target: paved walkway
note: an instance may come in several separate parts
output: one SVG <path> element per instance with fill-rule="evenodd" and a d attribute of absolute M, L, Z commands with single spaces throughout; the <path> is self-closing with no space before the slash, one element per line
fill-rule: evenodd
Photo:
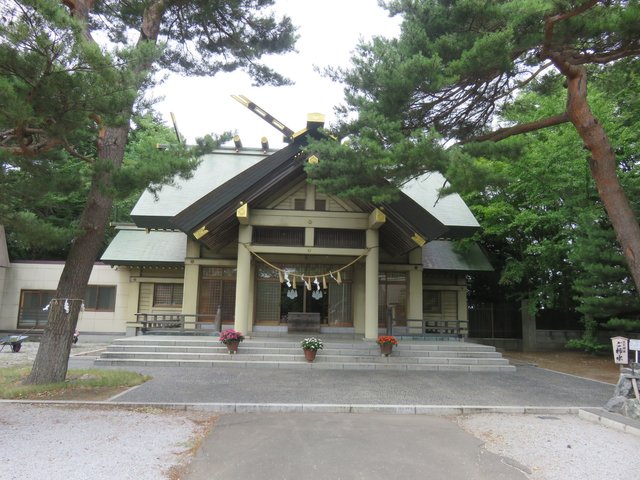
<path fill-rule="evenodd" d="M 153 367 L 138 367 L 133 370 L 152 376 L 152 380 L 121 395 L 117 400 L 123 402 L 263 404 L 418 405 L 459 406 L 602 407 L 612 395 L 613 385 L 557 373 L 531 366 L 519 366 L 516 373 L 409 372 L 377 371 L 281 370 L 273 369 L 221 367 L 217 368 Z M 71 368 L 92 367 L 91 358 L 73 357 L 70 363 Z"/>
<path fill-rule="evenodd" d="M 601 480 L 600 467 L 620 467 L 622 460 L 614 456 L 622 451 L 636 452 L 640 446 L 640 437 L 584 420 L 576 415 L 561 415 L 584 407 L 601 407 L 613 394 L 613 385 L 557 373 L 530 366 L 519 366 L 515 373 L 484 374 L 476 373 L 292 370 L 221 367 L 217 368 L 143 367 L 133 369 L 153 377 L 150 381 L 115 398 L 107 403 L 142 404 L 170 404 L 181 407 L 235 413 L 222 415 L 190 464 L 179 476 L 186 480 L 221 479 L 232 477 L 248 479 L 347 479 L 432 478 L 488 480 L 550 480 L 572 478 Z M 69 368 L 93 368 L 93 357 L 73 356 Z M 625 454 L 635 465 L 625 464 L 633 473 L 640 468 L 634 454 Z M 511 415 L 487 415 L 487 411 L 510 412 Z M 442 415 L 405 415 L 428 412 Z M 302 412 L 291 415 L 273 412 Z M 357 415 L 335 412 L 360 412 Z"/>

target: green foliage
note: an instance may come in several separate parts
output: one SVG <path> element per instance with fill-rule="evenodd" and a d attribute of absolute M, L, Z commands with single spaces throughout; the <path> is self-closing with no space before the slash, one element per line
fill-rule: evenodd
<path fill-rule="evenodd" d="M 398 193 L 397 188 L 408 178 L 424 172 L 443 169 L 448 159 L 447 153 L 439 147 L 440 139 L 436 134 L 423 134 L 418 132 L 414 135 L 408 136 L 394 134 L 394 138 L 385 138 L 384 135 L 389 132 L 394 133 L 393 129 L 386 131 L 382 127 L 384 120 L 380 119 L 377 124 L 378 128 L 370 128 L 363 125 L 353 137 L 347 137 L 342 143 L 335 140 L 310 140 L 305 151 L 315 154 L 321 161 L 315 164 L 308 163 L 305 168 L 311 182 L 318 186 L 322 191 L 345 198 L 354 198 L 384 202 L 394 200 Z"/>
<path fill-rule="evenodd" d="M 0 399 L 39 399 L 54 398 L 62 394 L 71 395 L 75 392 L 86 392 L 90 390 L 98 392 L 102 389 L 110 389 L 119 387 L 126 388 L 141 384 L 147 381 L 150 377 L 133 372 L 113 370 L 100 370 L 96 369 L 82 370 L 71 370 L 67 380 L 59 383 L 35 385 L 27 385 L 23 383 L 29 372 L 30 368 L 20 367 L 5 367 L 0 372 Z"/>
<path fill-rule="evenodd" d="M 580 350 L 592 354 L 596 354 L 603 353 L 607 352 L 611 350 L 611 345 L 601 343 L 594 339 L 581 338 L 579 339 L 572 339 L 567 342 L 566 347 L 570 349 Z"/>
<path fill-rule="evenodd" d="M 610 318 L 604 326 L 608 329 L 625 332 L 633 332 L 637 334 L 640 330 L 640 319 L 633 319 L 635 320 L 616 318 Z"/>
<path fill-rule="evenodd" d="M 593 354 L 605 352 L 612 349 L 611 344 L 603 344 L 598 341 L 597 336 L 597 322 L 592 316 L 586 316 L 583 321 L 585 328 L 583 335 L 580 339 L 573 339 L 568 342 L 566 346 L 567 348 L 581 350 Z"/>
<path fill-rule="evenodd" d="M 72 240 L 77 233 L 77 220 L 83 209 L 92 173 L 92 166 L 63 152 L 48 152 L 35 161 L 14 162 L 5 164 L 5 169 L 0 172 L 0 223 L 6 227 L 9 252 L 12 259 L 65 259 Z M 145 187 L 157 192 L 164 184 L 170 184 L 177 177 L 187 178 L 198 163 L 196 152 L 199 156 L 207 150 L 192 151 L 178 144 L 173 130 L 149 114 L 134 117 L 122 168 L 113 172 L 114 182 L 110 192 L 116 200 L 112 221 L 129 221 L 128 214 Z M 157 144 L 168 145 L 166 150 L 157 149 Z M 214 148 L 219 143 L 213 142 L 209 147 Z M 105 168 L 110 169 L 109 164 L 103 164 Z"/>
<path fill-rule="evenodd" d="M 328 76 L 345 83 L 345 103 L 338 108 L 341 117 L 332 134 L 339 138 L 348 137 L 353 153 L 340 149 L 313 147 L 323 153 L 322 159 L 331 164 L 310 169 L 313 180 L 324 190 L 331 192 L 332 181 L 341 187 L 334 190 L 373 197 L 379 185 L 387 180 L 396 186 L 428 169 L 437 169 L 447 177 L 459 177 L 463 167 L 458 154 L 438 151 L 450 147 L 455 140 L 467 142 L 496 126 L 496 114 L 503 114 L 500 126 L 509 127 L 518 124 L 512 118 L 518 111 L 529 111 L 527 122 L 536 121 L 563 113 L 566 107 L 566 92 L 551 69 L 549 48 L 574 65 L 605 64 L 630 56 L 636 61 L 639 40 L 637 26 L 640 16 L 640 3 L 619 1 L 601 2 L 575 15 L 566 15 L 563 20 L 555 24 L 552 43 L 545 44 L 545 20 L 556 14 L 566 13 L 576 6 L 575 2 L 558 2 L 554 0 L 514 0 L 499 2 L 472 0 L 396 0 L 385 3 L 391 14 L 402 16 L 400 38 L 386 39 L 378 37 L 357 46 L 348 69 L 327 69 Z M 554 101 L 543 108 L 523 100 L 514 108 L 513 101 L 535 78 L 541 78 L 537 88 L 542 92 L 545 88 Z M 574 146 L 573 155 L 582 150 L 575 134 Z M 413 156 L 408 153 L 413 148 L 423 151 Z M 366 182 L 376 186 L 368 189 L 361 186 Z M 453 188 L 466 187 L 453 181 Z M 554 135 L 540 132 L 540 137 Z M 472 179 L 477 169 L 466 177 Z"/>
<path fill-rule="evenodd" d="M 316 351 L 322 349 L 323 349 L 323 343 L 321 339 L 313 337 L 309 337 L 311 338 L 306 338 L 301 341 L 301 347 L 305 350 L 312 350 Z"/>
<path fill-rule="evenodd" d="M 636 76 L 638 59 L 640 3 L 619 1 L 592 4 L 549 0 L 515 0 L 499 2 L 472 0 L 397 0 L 386 3 L 391 14 L 402 15 L 401 35 L 396 39 L 375 38 L 358 46 L 349 69 L 329 69 L 328 74 L 346 83 L 345 104 L 340 107 L 341 119 L 333 134 L 350 137 L 350 145 L 341 149 L 315 147 L 322 161 L 309 172 L 322 190 L 335 189 L 374 198 L 379 184 L 400 185 L 406 179 L 432 169 L 439 170 L 464 197 L 485 229 L 480 238 L 489 252 L 496 252 L 492 264 L 498 269 L 500 288 L 505 296 L 530 299 L 533 306 L 573 306 L 573 284 L 582 262 L 569 260 L 581 225 L 577 222 L 581 214 L 602 215 L 602 208 L 589 169 L 588 154 L 573 125 L 557 123 L 545 129 L 541 120 L 557 118 L 567 111 L 566 68 L 589 69 L 590 82 L 588 104 L 605 126 L 627 178 L 625 186 L 633 196 L 635 190 L 629 178 L 637 176 L 637 109 L 637 88 L 629 88 Z M 411 156 L 424 145 L 423 138 L 430 140 L 432 148 Z M 526 136 L 515 136 L 514 126 L 526 126 Z M 504 137 L 487 133 L 497 125 L 503 128 Z M 501 140 L 500 144 L 472 143 L 481 140 Z M 374 185 L 368 191 L 359 184 Z M 397 147 L 404 154 L 393 156 Z M 550 30 L 552 18 L 559 19 Z"/>

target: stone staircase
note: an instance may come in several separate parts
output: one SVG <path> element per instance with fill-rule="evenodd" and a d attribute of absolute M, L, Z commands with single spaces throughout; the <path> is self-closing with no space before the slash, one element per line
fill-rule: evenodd
<path fill-rule="evenodd" d="M 391 356 L 381 356 L 377 343 L 360 339 L 322 338 L 325 348 L 319 351 L 313 363 L 306 362 L 299 342 L 305 336 L 280 338 L 256 337 L 248 338 L 241 343 L 237 354 L 231 355 L 216 337 L 162 336 L 148 335 L 116 339 L 99 358 L 95 360 L 95 364 L 122 367 L 142 366 L 227 367 L 241 367 L 358 370 L 433 371 L 482 372 L 514 372 L 515 368 L 493 347 L 461 341 L 441 340 L 442 341 L 400 339 Z"/>

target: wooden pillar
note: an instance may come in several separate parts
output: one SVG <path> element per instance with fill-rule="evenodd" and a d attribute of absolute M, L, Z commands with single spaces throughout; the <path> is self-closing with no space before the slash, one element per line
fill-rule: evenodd
<path fill-rule="evenodd" d="M 379 281 L 379 231 L 376 229 L 368 229 L 366 232 L 366 245 L 369 250 L 366 258 L 365 287 L 365 339 L 376 339 L 378 335 L 378 305 L 379 301 L 378 297 Z"/>
<path fill-rule="evenodd" d="M 250 245 L 252 234 L 252 226 L 240 224 L 239 227 L 237 265 L 236 290 L 235 313 L 234 329 L 246 334 L 250 328 L 249 310 L 251 290 L 251 253 L 245 245 Z"/>
<path fill-rule="evenodd" d="M 183 295 L 182 314 L 186 315 L 185 320 L 186 323 L 185 328 L 194 329 L 196 324 L 192 323 L 198 320 L 194 315 L 197 314 L 199 275 L 199 265 L 194 262 L 200 257 L 200 244 L 191 238 L 187 238 L 187 246 L 185 254 L 185 263 L 183 283 Z"/>
<path fill-rule="evenodd" d="M 409 327 L 418 327 L 411 330 L 411 333 L 421 333 L 422 323 L 410 322 L 410 320 L 422 320 L 423 316 L 423 278 L 422 255 L 422 248 L 420 247 L 413 250 L 409 253 L 409 262 L 411 265 L 411 270 L 409 270 L 408 278 L 409 282 L 407 319 Z"/>

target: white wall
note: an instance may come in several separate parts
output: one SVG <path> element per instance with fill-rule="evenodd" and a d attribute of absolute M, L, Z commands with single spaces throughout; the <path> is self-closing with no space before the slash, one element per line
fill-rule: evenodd
<path fill-rule="evenodd" d="M 5 271 L 4 289 L 0 294 L 0 330 L 17 330 L 17 324 L 21 290 L 55 290 L 64 265 L 63 262 L 13 262 L 5 269 L 0 268 L 0 287 L 2 287 L 2 271 Z M 116 286 L 115 312 L 99 312 L 85 311 L 80 314 L 78 327 L 81 332 L 97 332 L 122 333 L 126 332 L 125 323 L 127 319 L 127 303 L 129 294 L 128 281 L 128 272 L 115 269 L 107 265 L 96 263 L 91 274 L 89 285 L 95 285 Z"/>

